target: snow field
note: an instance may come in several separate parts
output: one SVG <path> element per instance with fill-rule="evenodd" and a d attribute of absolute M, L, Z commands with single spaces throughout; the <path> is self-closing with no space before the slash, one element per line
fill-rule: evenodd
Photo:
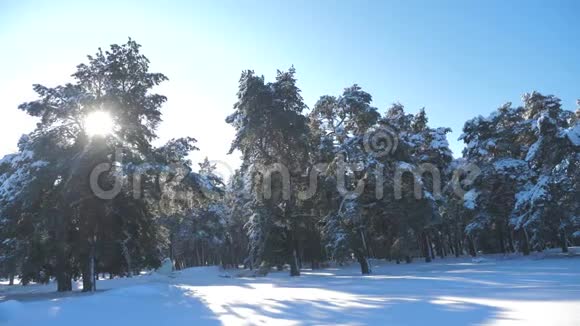
<path fill-rule="evenodd" d="M 304 269 L 300 278 L 291 278 L 284 272 L 276 272 L 261 278 L 246 278 L 224 277 L 234 275 L 235 271 L 221 271 L 215 267 L 193 268 L 174 273 L 175 277 L 144 275 L 132 278 L 99 281 L 97 286 L 104 291 L 95 294 L 48 298 L 40 296 L 54 290 L 52 285 L 21 287 L 0 286 L 0 306 L 0 325 L 8 325 L 280 325 L 549 325 L 580 325 L 580 258 L 549 254 L 535 254 L 530 257 L 508 256 L 488 256 L 476 259 L 464 258 L 438 259 L 431 263 L 394 264 L 381 261 L 372 261 L 373 275 L 361 276 L 357 264 L 313 271 Z M 20 301 L 10 300 L 20 295 Z"/>

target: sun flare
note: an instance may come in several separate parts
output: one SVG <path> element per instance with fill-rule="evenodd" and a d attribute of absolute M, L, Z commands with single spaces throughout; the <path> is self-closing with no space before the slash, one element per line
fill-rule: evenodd
<path fill-rule="evenodd" d="M 102 111 L 96 111 L 89 114 L 85 119 L 85 130 L 87 134 L 91 137 L 98 136 L 105 136 L 111 134 L 113 130 L 113 122 L 110 115 L 106 112 Z"/>

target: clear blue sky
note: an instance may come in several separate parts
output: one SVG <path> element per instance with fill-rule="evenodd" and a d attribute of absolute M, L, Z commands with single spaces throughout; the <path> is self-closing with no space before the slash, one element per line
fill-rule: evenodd
<path fill-rule="evenodd" d="M 169 97 L 160 131 L 161 139 L 189 135 L 198 139 L 201 151 L 194 159 L 206 156 L 235 165 L 238 159 L 225 156 L 234 131 L 222 121 L 232 110 L 241 69 L 251 69 L 272 79 L 277 68 L 285 69 L 294 64 L 297 69 L 300 86 L 309 107 L 323 94 L 339 95 L 344 87 L 357 83 L 374 96 L 374 104 L 383 112 L 392 102 L 399 101 L 412 113 L 425 106 L 431 126 L 451 126 L 450 144 L 457 157 L 463 146 L 457 139 L 466 120 L 478 115 L 486 115 L 506 101 L 519 105 L 521 93 L 535 90 L 560 96 L 566 109 L 575 109 L 575 100 L 580 97 L 580 1 L 260 1 L 160 1 L 155 3 L 143 1 L 4 1 L 0 2 L 0 93 L 2 116 L 0 127 L 0 155 L 14 150 L 19 135 L 30 130 L 35 122 L 16 110 L 18 104 L 33 97 L 31 83 L 44 83 L 50 86 L 67 81 L 75 66 L 98 48 L 125 41 L 129 35 L 143 45 L 143 51 L 151 60 L 153 70 L 165 73 L 171 80 L 158 90 Z"/>

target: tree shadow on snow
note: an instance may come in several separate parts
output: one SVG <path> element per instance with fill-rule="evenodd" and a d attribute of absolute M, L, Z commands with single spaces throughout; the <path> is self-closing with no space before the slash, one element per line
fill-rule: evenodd
<path fill-rule="evenodd" d="M 502 318 L 500 309 L 488 306 L 469 303 L 442 303 L 435 300 L 413 299 L 394 299 L 384 302 L 370 301 L 362 299 L 350 303 L 356 307 L 349 307 L 327 301 L 302 300 L 278 300 L 272 299 L 258 305 L 241 303 L 227 306 L 222 313 L 217 314 L 221 319 L 263 324 L 278 321 L 291 321 L 307 325 L 316 324 L 355 324 L 378 325 L 424 325 L 428 323 L 434 323 L 451 326 L 481 324 L 489 320 Z"/>

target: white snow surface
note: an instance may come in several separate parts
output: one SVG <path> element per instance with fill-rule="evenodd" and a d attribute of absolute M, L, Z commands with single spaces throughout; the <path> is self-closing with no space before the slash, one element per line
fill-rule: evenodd
<path fill-rule="evenodd" d="M 236 278 L 237 271 L 221 271 L 216 267 L 192 268 L 177 272 L 171 277 L 154 274 L 127 278 L 99 281 L 97 287 L 103 291 L 92 294 L 81 294 L 77 292 L 65 296 L 54 294 L 55 284 L 25 286 L 0 285 L 0 324 L 8 326 L 17 325 L 92 325 L 106 326 L 123 325 L 430 325 L 580 325 L 580 248 L 570 248 L 576 255 L 565 256 L 554 251 L 523 257 L 516 255 L 488 255 L 476 258 L 455 258 L 437 259 L 431 263 L 394 264 L 375 260 L 371 261 L 373 275 L 361 276 L 358 264 L 318 270 L 302 270 L 302 277 L 292 278 L 285 272 L 276 272 L 260 278 Z"/>

